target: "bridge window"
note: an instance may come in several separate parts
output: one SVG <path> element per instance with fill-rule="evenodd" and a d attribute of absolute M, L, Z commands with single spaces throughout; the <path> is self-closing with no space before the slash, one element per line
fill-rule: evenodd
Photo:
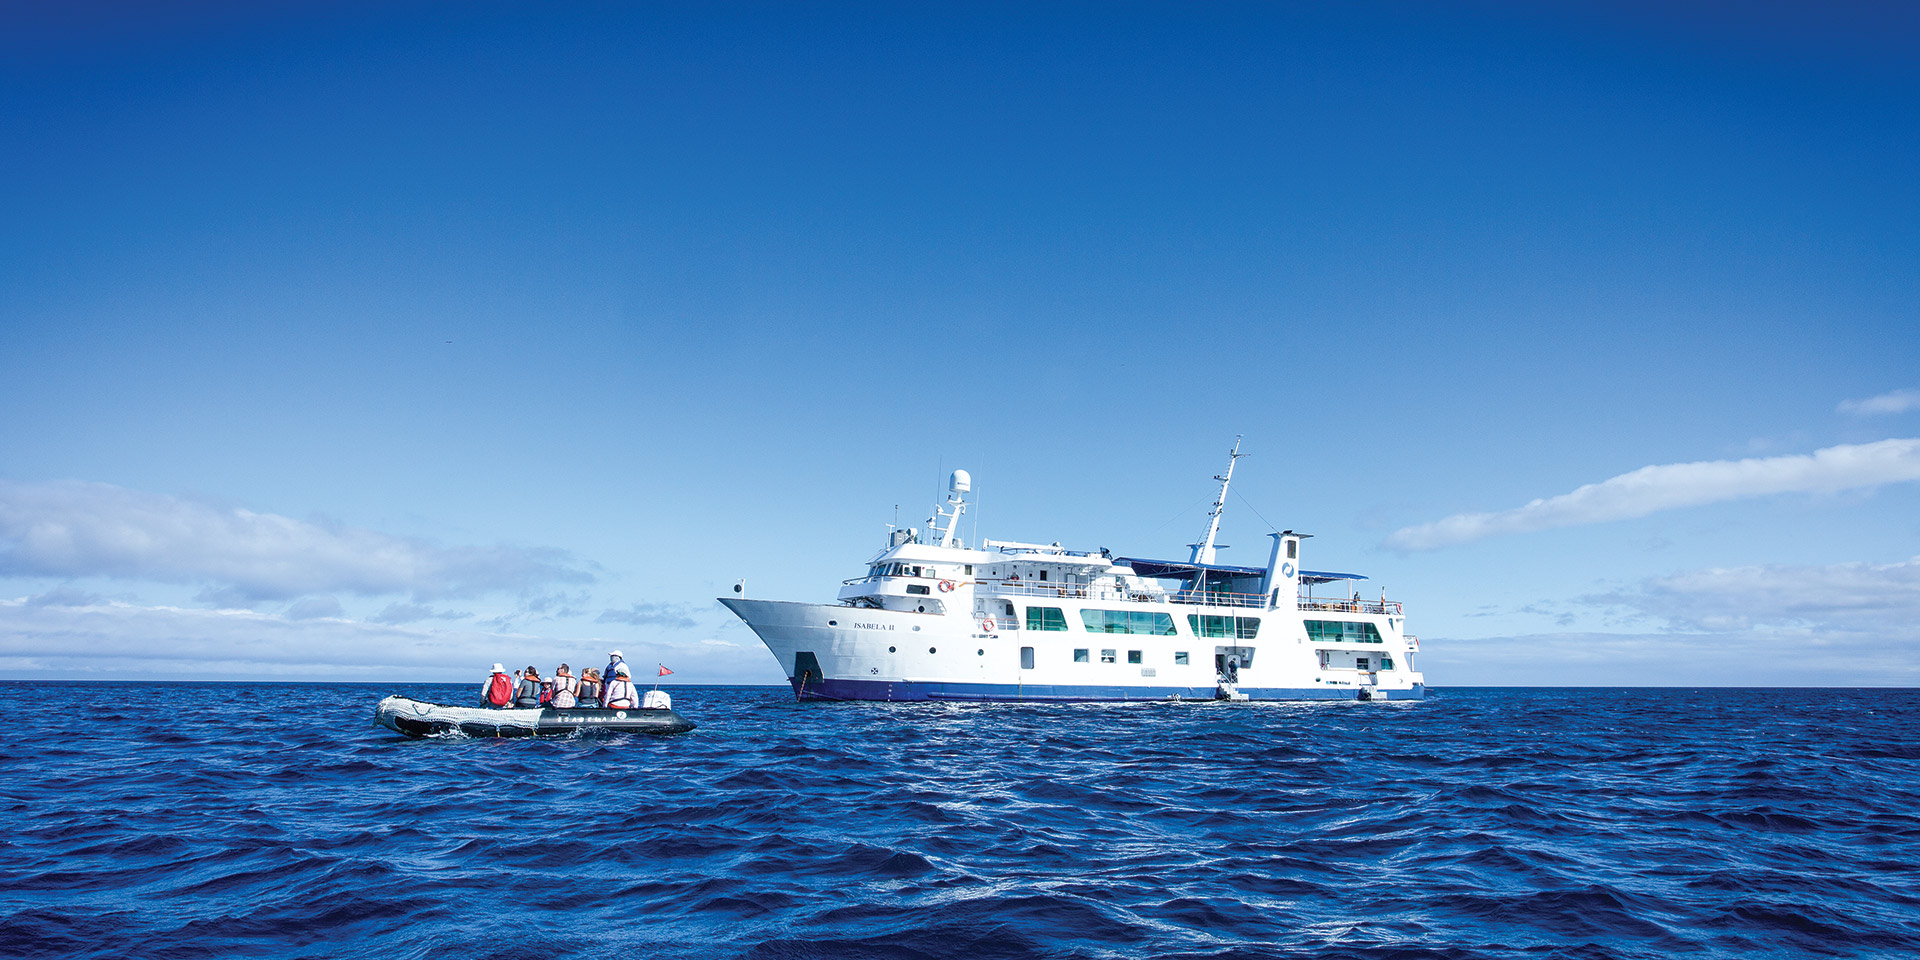
<path fill-rule="evenodd" d="M 1239 617 L 1228 615 L 1203 615 L 1189 614 L 1187 618 L 1193 634 L 1198 637 L 1222 639 L 1256 639 L 1260 626 L 1260 617 Z"/>
<path fill-rule="evenodd" d="M 1061 607 L 1047 607 L 1027 606 L 1026 611 L 1026 629 L 1038 631 L 1066 631 L 1068 628 Z"/>
<path fill-rule="evenodd" d="M 1079 611 L 1087 632 L 1166 636 L 1177 635 L 1171 614 L 1146 611 L 1117 611 L 1085 609 Z"/>
<path fill-rule="evenodd" d="M 1305 620 L 1305 626 L 1309 640 L 1316 642 L 1334 642 L 1379 644 L 1384 642 L 1375 625 L 1370 622 Z"/>
<path fill-rule="evenodd" d="M 909 584 L 906 588 L 906 593 L 916 595 L 929 595 L 930 589 L 927 585 L 915 584 Z"/>

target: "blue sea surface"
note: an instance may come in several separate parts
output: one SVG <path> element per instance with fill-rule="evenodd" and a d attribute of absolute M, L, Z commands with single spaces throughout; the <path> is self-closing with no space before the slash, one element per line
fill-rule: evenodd
<path fill-rule="evenodd" d="M 1380 957 L 1385 958 L 1916 957 L 1920 948 L 1920 690 L 1439 689 L 1417 703 L 1034 705 L 796 703 L 785 687 L 672 687 L 678 709 L 702 727 L 682 737 L 409 740 L 370 725 L 372 705 L 387 692 L 465 704 L 475 685 L 0 684 L 9 730 L 0 760 L 0 954 L 9 957 L 760 957 Z"/>

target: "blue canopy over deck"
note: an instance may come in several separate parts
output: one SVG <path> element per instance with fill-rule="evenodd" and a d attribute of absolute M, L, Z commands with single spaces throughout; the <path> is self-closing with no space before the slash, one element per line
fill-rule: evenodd
<path fill-rule="evenodd" d="M 1213 582 L 1224 580 L 1257 577 L 1264 578 L 1268 571 L 1264 568 L 1120 557 L 1115 559 L 1115 563 L 1129 566 L 1142 576 L 1157 579 L 1177 579 L 1190 581 L 1200 578 Z M 1358 574 L 1304 570 L 1300 572 L 1300 580 L 1311 585 L 1350 580 L 1367 580 L 1366 576 Z"/>

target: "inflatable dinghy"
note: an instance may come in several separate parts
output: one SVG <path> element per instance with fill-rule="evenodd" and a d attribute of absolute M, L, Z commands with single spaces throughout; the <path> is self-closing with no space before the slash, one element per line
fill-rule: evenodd
<path fill-rule="evenodd" d="M 649 690 L 641 709 L 579 709 L 523 708 L 497 709 L 455 706 L 420 701 L 398 695 L 384 698 L 375 708 L 374 723 L 414 738 L 460 734 L 472 737 L 568 736 L 578 733 L 617 733 L 676 734 L 694 730 L 696 725 L 675 712 L 665 692 Z"/>

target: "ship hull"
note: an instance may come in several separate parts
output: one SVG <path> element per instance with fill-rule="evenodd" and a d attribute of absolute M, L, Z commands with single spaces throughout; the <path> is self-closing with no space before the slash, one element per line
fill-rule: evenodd
<path fill-rule="evenodd" d="M 810 700 L 1060 702 L 1212 700 L 1224 695 L 1215 667 L 1217 651 L 1246 651 L 1251 664 L 1238 674 L 1237 694 L 1258 701 L 1402 700 L 1424 698 L 1424 682 L 1366 682 L 1350 672 L 1344 675 L 1322 670 L 1302 638 L 1262 644 L 1259 658 L 1251 657 L 1252 647 L 1219 645 L 1250 641 L 1220 641 L 1184 636 L 1137 636 L 1025 630 L 987 630 L 973 618 L 811 603 L 720 598 L 763 642 L 782 667 L 797 697 Z"/>

